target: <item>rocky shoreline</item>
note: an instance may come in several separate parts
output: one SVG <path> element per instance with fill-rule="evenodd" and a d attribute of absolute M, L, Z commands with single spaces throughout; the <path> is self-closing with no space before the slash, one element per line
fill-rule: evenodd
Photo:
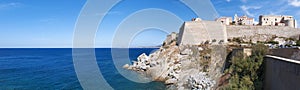
<path fill-rule="evenodd" d="M 134 61 L 132 65 L 127 64 L 123 67 L 129 70 L 135 71 L 145 75 L 151 78 L 155 81 L 159 81 L 163 82 L 167 85 L 167 89 L 177 89 L 181 90 L 186 89 L 202 89 L 209 90 L 217 87 L 217 80 L 222 76 L 222 71 L 226 56 L 225 46 L 221 44 L 214 44 L 210 43 L 204 44 L 200 46 L 182 45 L 180 46 L 176 45 L 176 38 L 170 38 L 170 37 L 165 40 L 164 44 L 160 49 L 153 53 L 148 56 L 145 54 L 141 54 L 137 59 L 137 61 Z M 173 35 L 168 35 L 171 36 Z"/>

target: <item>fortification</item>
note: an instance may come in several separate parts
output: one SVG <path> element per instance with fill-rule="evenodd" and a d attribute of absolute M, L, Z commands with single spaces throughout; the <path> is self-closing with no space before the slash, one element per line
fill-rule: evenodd
<path fill-rule="evenodd" d="M 196 19 L 191 20 L 193 21 L 188 21 L 186 22 L 181 26 L 177 41 L 178 46 L 179 45 L 199 45 L 204 43 L 208 41 L 211 42 L 215 41 L 216 42 L 222 42 L 226 43 L 228 39 L 238 38 L 242 38 L 244 42 L 245 41 L 250 41 L 255 43 L 259 41 L 268 41 L 272 39 L 274 37 L 282 37 L 298 39 L 299 41 L 300 33 L 300 29 L 298 28 L 283 26 L 263 26 L 243 25 L 225 25 L 220 22 L 216 21 L 206 21 L 198 18 Z"/>
<path fill-rule="evenodd" d="M 229 39 L 240 37 L 249 37 L 257 35 L 275 35 L 279 37 L 289 37 L 297 39 L 299 39 L 300 31 L 300 29 L 298 28 L 289 27 L 281 26 L 239 26 L 229 25 L 231 26 L 226 26 L 227 35 Z"/>
<path fill-rule="evenodd" d="M 178 39 L 177 42 L 178 45 L 199 45 L 204 43 L 207 41 L 225 42 L 227 42 L 227 37 L 225 24 L 224 26 L 222 23 L 214 21 L 206 21 L 198 19 L 193 19 L 195 20 L 186 22 L 181 26 Z"/>

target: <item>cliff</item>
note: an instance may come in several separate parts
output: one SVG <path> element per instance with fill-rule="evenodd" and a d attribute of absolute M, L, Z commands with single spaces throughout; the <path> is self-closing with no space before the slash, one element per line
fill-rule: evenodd
<path fill-rule="evenodd" d="M 125 65 L 124 68 L 146 74 L 146 76 L 150 76 L 153 80 L 157 81 L 161 81 L 165 83 L 169 89 L 211 89 L 216 87 L 218 79 L 222 74 L 223 67 L 227 53 L 226 54 L 226 49 L 224 45 L 215 45 L 207 44 L 199 46 L 193 45 L 183 45 L 177 46 L 176 38 L 171 38 L 167 38 L 164 45 L 160 49 L 153 53 L 148 56 L 145 54 L 140 55 L 137 61 L 132 63 L 134 65 Z M 168 35 L 170 37 L 173 35 Z"/>
<path fill-rule="evenodd" d="M 226 26 L 226 30 L 216 22 L 201 21 L 185 22 L 180 30 L 180 34 L 173 33 L 167 37 L 160 49 L 153 53 L 148 56 L 145 54 L 140 55 L 137 60 L 131 65 L 124 65 L 124 68 L 142 73 L 156 81 L 161 81 L 166 84 L 168 89 L 177 89 L 181 90 L 186 89 L 203 89 L 207 90 L 212 89 L 217 89 L 229 83 L 229 79 L 237 80 L 228 73 L 222 76 L 225 67 L 225 63 L 227 55 L 228 55 L 226 47 L 235 48 L 243 47 L 241 42 L 254 43 L 261 41 L 263 42 L 272 41 L 277 38 L 281 37 L 298 39 L 299 41 L 300 29 L 288 27 L 272 26 Z M 227 38 L 228 40 L 231 43 L 227 43 Z M 243 67 L 247 67 L 246 63 Z M 249 82 L 248 77 L 244 77 L 248 80 Z M 234 45 L 229 44 L 233 43 Z M 252 53 L 251 51 L 248 52 Z"/>

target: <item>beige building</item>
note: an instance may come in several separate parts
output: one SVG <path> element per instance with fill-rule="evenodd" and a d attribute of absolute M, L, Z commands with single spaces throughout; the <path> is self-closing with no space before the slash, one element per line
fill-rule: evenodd
<path fill-rule="evenodd" d="M 259 24 L 263 26 L 268 26 L 266 25 L 271 26 L 287 26 L 295 28 L 297 28 L 297 21 L 292 17 L 294 16 L 279 15 L 263 15 L 259 16 Z"/>
<path fill-rule="evenodd" d="M 254 25 L 254 18 L 251 18 L 245 15 L 240 17 L 238 15 L 237 17 L 237 13 L 236 15 L 235 13 L 234 20 L 233 22 L 237 25 Z"/>
<path fill-rule="evenodd" d="M 234 56 L 235 56 L 239 53 L 243 53 L 244 56 L 251 56 L 252 54 L 252 49 L 250 48 L 236 48 L 238 49 L 233 49 L 232 54 Z"/>
<path fill-rule="evenodd" d="M 221 17 L 215 20 L 218 22 L 220 22 L 225 25 L 231 25 L 233 20 L 232 21 L 232 17 Z"/>

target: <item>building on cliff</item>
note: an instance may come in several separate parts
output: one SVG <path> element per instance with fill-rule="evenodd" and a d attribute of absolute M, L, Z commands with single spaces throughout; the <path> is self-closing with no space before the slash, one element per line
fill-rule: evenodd
<path fill-rule="evenodd" d="M 221 17 L 216 19 L 215 21 L 223 23 L 225 25 L 254 25 L 254 18 L 251 18 L 245 15 L 244 16 L 240 16 L 240 17 L 236 14 L 235 13 L 233 20 L 232 17 Z"/>
<path fill-rule="evenodd" d="M 281 16 L 277 15 L 262 15 L 260 16 L 259 17 L 259 25 L 266 26 L 287 26 L 295 28 L 297 28 L 297 21 L 292 17 L 294 16 L 280 15 Z"/>
<path fill-rule="evenodd" d="M 186 22 L 181 26 L 177 41 L 177 44 L 180 45 L 199 45 L 204 43 L 208 41 L 210 42 L 214 41 L 218 43 L 222 43 L 222 42 L 226 43 L 227 41 L 227 39 L 226 26 L 219 22 L 215 21 L 208 21 L 202 20 L 199 18 L 195 18 L 197 19 L 192 19 L 192 21 L 188 21 Z"/>
<path fill-rule="evenodd" d="M 225 25 L 231 25 L 233 20 L 232 21 L 232 17 L 222 17 L 215 20 L 218 22 L 220 22 Z"/>
<path fill-rule="evenodd" d="M 297 28 L 297 23 L 296 18 L 295 20 L 293 16 L 283 15 L 260 15 L 259 18 L 259 23 L 257 25 L 260 26 L 284 26 L 288 27 Z M 256 25 L 256 24 L 254 18 L 251 18 L 245 15 L 244 16 L 240 16 L 240 17 L 236 14 L 235 13 L 233 20 L 232 17 L 221 17 L 216 19 L 215 21 L 223 23 L 225 25 L 244 25 L 249 26 Z"/>
<path fill-rule="evenodd" d="M 236 25 L 254 25 L 254 18 L 251 18 L 245 15 L 240 17 L 236 14 L 235 14 L 233 23 Z"/>

